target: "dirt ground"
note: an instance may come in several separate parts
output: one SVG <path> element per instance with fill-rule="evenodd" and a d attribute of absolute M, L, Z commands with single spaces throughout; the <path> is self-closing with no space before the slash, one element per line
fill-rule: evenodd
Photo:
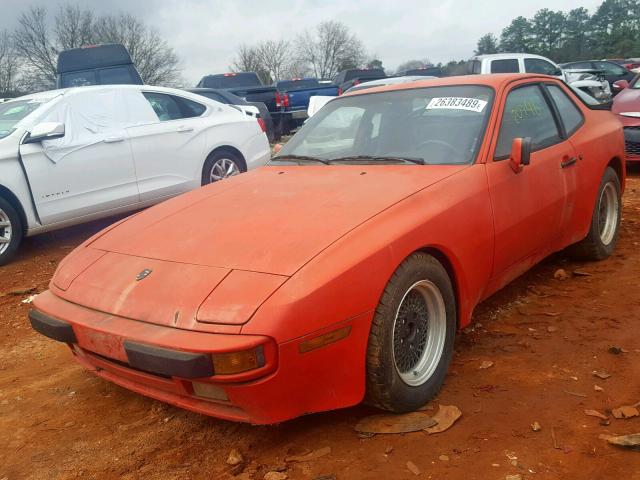
<path fill-rule="evenodd" d="M 598 435 L 640 433 L 640 418 L 613 419 L 610 409 L 640 402 L 640 247 L 640 177 L 637 172 L 628 181 L 620 240 L 614 257 L 599 263 L 575 263 L 561 253 L 553 256 L 481 305 L 475 313 L 475 327 L 459 334 L 454 360 L 444 388 L 432 405 L 457 405 L 464 416 L 448 431 L 430 436 L 423 432 L 361 438 L 353 431 L 357 421 L 376 410 L 363 406 L 300 418 L 280 425 L 263 427 L 227 422 L 183 411 L 125 390 L 90 375 L 74 362 L 68 349 L 33 332 L 28 324 L 26 296 L 44 290 L 59 261 L 76 245 L 106 224 L 93 224 L 27 240 L 18 260 L 0 270 L 0 480 L 81 478 L 208 479 L 262 479 L 266 472 L 279 469 L 291 479 L 502 479 L 519 473 L 522 479 L 640 479 L 640 453 L 610 446 Z M 330 448 L 330 453 L 307 462 L 285 462 L 285 456 Z M 224 462 L 233 447 L 242 453 L 246 463 L 234 470 Z M 609 426 L 584 413 L 587 408 L 609 413 Z M 564 280 L 553 278 L 557 269 L 564 269 L 570 278 Z M 610 372 L 608 380 L 594 377 L 593 370 Z M 409 460 L 421 471 L 418 477 L 406 467 Z M 609 353 L 610 346 L 622 347 L 623 353 Z M 535 433 L 530 424 L 538 421 L 542 429 Z M 490 368 L 479 369 L 483 361 L 494 362 Z"/>

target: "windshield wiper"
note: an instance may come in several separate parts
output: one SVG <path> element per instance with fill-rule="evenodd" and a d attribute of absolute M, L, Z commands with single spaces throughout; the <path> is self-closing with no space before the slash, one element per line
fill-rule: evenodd
<path fill-rule="evenodd" d="M 387 161 L 398 162 L 411 163 L 421 165 L 425 165 L 425 162 L 423 158 L 413 157 L 385 156 L 356 155 L 358 156 L 351 156 L 341 157 L 329 160 L 329 163 L 339 162 L 354 161 L 358 161 L 362 160 L 367 161 Z"/>
<path fill-rule="evenodd" d="M 289 160 L 296 161 L 305 161 L 322 163 L 328 166 L 329 162 L 328 161 L 316 157 L 297 155 L 285 155 L 281 156 L 277 156 L 272 159 L 272 161 L 285 161 Z"/>

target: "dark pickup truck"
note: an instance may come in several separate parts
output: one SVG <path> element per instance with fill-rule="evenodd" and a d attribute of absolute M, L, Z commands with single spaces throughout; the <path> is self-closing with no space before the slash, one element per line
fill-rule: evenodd
<path fill-rule="evenodd" d="M 338 88 L 338 95 L 341 95 L 353 86 L 357 85 L 365 81 L 369 81 L 381 79 L 387 77 L 383 69 L 347 69 L 349 70 L 344 70 L 338 73 L 334 79 L 334 83 Z"/>
<path fill-rule="evenodd" d="M 196 86 L 198 88 L 203 88 L 222 89 L 228 91 L 241 98 L 249 102 L 260 102 L 266 105 L 272 117 L 277 133 L 281 128 L 281 106 L 276 102 L 277 90 L 275 86 L 264 86 L 255 72 L 241 72 L 239 73 L 231 73 L 208 75 L 202 78 Z"/>
<path fill-rule="evenodd" d="M 316 78 L 295 78 L 293 79 L 276 81 L 275 86 L 278 90 L 276 101 L 281 107 L 281 122 L 282 126 L 281 130 L 282 134 L 288 134 L 294 129 L 302 125 L 308 116 L 307 111 L 311 97 L 316 96 L 338 96 L 338 89 L 337 85 L 320 83 Z"/>

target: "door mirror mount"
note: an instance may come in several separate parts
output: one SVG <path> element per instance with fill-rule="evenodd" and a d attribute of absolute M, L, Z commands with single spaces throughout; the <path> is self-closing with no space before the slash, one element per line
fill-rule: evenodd
<path fill-rule="evenodd" d="M 65 126 L 63 123 L 55 122 L 44 122 L 35 125 L 23 140 L 22 144 L 37 143 L 45 140 L 49 140 L 63 137 L 65 134 Z"/>
<path fill-rule="evenodd" d="M 513 139 L 510 157 L 510 163 L 511 167 L 516 174 L 522 171 L 523 167 L 530 164 L 531 148 L 531 137 L 526 137 L 524 138 L 517 138 Z"/>

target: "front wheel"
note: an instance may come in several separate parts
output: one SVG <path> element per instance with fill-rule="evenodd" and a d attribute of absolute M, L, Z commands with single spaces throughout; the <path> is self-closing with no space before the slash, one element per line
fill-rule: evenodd
<path fill-rule="evenodd" d="M 0 266 L 8 263 L 17 251 L 22 239 L 23 233 L 23 226 L 20 217 L 12 205 L 3 198 L 0 197 Z"/>
<path fill-rule="evenodd" d="M 592 216 L 589 232 L 586 238 L 572 247 L 572 254 L 579 258 L 589 260 L 603 260 L 612 254 L 618 239 L 621 214 L 621 186 L 616 172 L 609 166 L 605 171 L 600 184 Z"/>
<path fill-rule="evenodd" d="M 205 185 L 219 181 L 242 173 L 242 163 L 235 153 L 224 151 L 219 151 L 211 154 L 207 159 L 203 168 L 202 181 L 202 185 Z"/>
<path fill-rule="evenodd" d="M 385 289 L 375 313 L 370 334 L 367 352 L 367 387 L 366 402 L 375 406 L 395 412 L 407 412 L 421 407 L 437 394 L 443 383 L 452 355 L 457 322 L 455 298 L 450 278 L 441 263 L 433 257 L 424 253 L 415 253 L 406 259 L 394 273 Z"/>

